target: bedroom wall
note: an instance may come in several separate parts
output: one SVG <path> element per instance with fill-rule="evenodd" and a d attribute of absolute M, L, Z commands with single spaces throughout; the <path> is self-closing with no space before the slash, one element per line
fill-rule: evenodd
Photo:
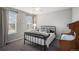
<path fill-rule="evenodd" d="M 8 37 L 8 42 L 14 41 L 20 39 L 24 38 L 24 33 L 27 29 L 26 23 L 27 25 L 26 18 L 28 14 L 20 11 L 18 11 L 17 24 L 17 33 L 9 34 Z"/>
<path fill-rule="evenodd" d="M 68 32 L 70 31 L 67 26 L 68 23 L 72 22 L 72 9 L 70 8 L 68 9 L 66 9 L 58 11 L 45 14 L 38 15 L 37 24 L 38 27 L 42 25 L 49 25 L 56 26 L 57 38 L 58 39 L 60 39 L 61 33 Z"/>
<path fill-rule="evenodd" d="M 72 22 L 77 21 L 79 21 L 79 7 L 73 7 L 72 10 Z"/>

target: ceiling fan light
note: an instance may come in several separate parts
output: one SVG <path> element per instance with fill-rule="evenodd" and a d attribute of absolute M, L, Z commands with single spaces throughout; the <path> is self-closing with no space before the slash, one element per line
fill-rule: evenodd
<path fill-rule="evenodd" d="M 40 8 L 35 8 L 36 11 L 40 11 Z"/>

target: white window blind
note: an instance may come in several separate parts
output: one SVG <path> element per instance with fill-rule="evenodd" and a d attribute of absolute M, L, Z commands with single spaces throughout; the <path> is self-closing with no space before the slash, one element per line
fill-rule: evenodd
<path fill-rule="evenodd" d="M 9 11 L 8 14 L 8 34 L 16 33 L 17 29 L 17 25 L 16 27 L 17 23 L 17 13 L 14 11 Z"/>

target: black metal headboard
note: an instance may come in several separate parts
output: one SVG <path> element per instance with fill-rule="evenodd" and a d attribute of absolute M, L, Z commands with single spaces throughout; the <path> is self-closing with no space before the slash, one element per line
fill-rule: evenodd
<path fill-rule="evenodd" d="M 56 34 L 56 27 L 55 26 L 43 25 L 42 27 L 41 25 L 41 30 L 44 31 L 48 31 L 48 33 L 50 29 L 51 30 Z"/>

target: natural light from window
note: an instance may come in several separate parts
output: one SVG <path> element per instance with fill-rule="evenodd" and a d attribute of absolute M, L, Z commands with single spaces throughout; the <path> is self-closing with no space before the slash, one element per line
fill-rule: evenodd
<path fill-rule="evenodd" d="M 33 24 L 33 17 L 31 16 L 27 16 L 26 19 L 27 20 L 27 24 Z"/>
<path fill-rule="evenodd" d="M 28 29 L 32 29 L 33 27 L 33 16 L 27 16 L 26 19 Z"/>
<path fill-rule="evenodd" d="M 17 13 L 14 11 L 9 11 L 8 16 L 8 34 L 11 34 L 16 33 L 17 29 L 16 31 L 16 26 L 17 22 L 16 24 L 17 17 Z"/>

